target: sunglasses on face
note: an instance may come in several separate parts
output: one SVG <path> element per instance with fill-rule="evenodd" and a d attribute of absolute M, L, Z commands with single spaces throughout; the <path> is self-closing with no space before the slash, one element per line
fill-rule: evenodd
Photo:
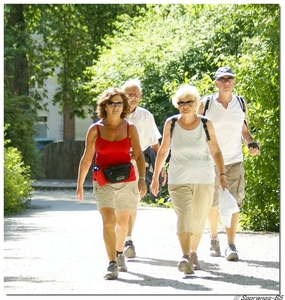
<path fill-rule="evenodd" d="M 118 102 L 108 101 L 107 104 L 108 106 L 113 107 L 118 107 L 116 106 L 121 107 L 125 104 L 122 102 Z"/>
<path fill-rule="evenodd" d="M 189 106 L 193 106 L 193 104 L 197 101 L 190 100 L 188 101 L 183 102 L 185 101 L 176 102 L 178 103 L 176 104 L 180 107 L 185 106 L 183 105 Z"/>
<path fill-rule="evenodd" d="M 224 77 L 222 77 L 216 80 L 219 81 L 223 83 L 230 82 L 232 82 L 234 79 L 234 77 L 230 77 L 226 78 Z"/>

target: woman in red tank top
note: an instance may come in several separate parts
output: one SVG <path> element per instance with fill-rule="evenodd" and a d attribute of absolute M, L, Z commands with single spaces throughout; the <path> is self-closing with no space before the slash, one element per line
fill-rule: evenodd
<path fill-rule="evenodd" d="M 93 180 L 94 195 L 97 207 L 102 216 L 104 241 L 107 251 L 109 262 L 105 279 L 116 279 L 118 276 L 118 271 L 127 271 L 123 249 L 127 233 L 129 215 L 129 211 L 136 209 L 141 198 L 146 194 L 145 173 L 145 160 L 140 145 L 138 133 L 135 125 L 129 123 L 124 119 L 130 111 L 129 100 L 127 96 L 122 90 L 115 88 L 110 88 L 102 93 L 97 103 L 97 114 L 100 120 L 90 126 L 86 134 L 85 149 L 79 165 L 76 195 L 79 201 L 83 201 L 83 185 L 95 153 L 95 165 L 100 170 L 116 165 L 130 162 L 133 157 L 137 165 L 140 178 L 136 179 L 134 165 L 131 166 L 129 178 L 117 183 L 111 183 L 106 181 L 106 184 L 99 183 L 98 172 L 94 173 Z M 100 177 L 104 173 L 100 172 Z M 130 153 L 132 150 L 132 157 Z"/>

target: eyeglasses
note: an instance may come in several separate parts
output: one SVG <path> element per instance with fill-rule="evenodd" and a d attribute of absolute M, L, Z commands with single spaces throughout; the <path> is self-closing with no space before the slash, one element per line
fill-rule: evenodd
<path fill-rule="evenodd" d="M 177 102 L 177 105 L 181 107 L 185 105 L 189 106 L 193 106 L 193 104 L 197 101 L 190 100 L 188 101 L 182 102 L 184 101 Z"/>
<path fill-rule="evenodd" d="M 223 83 L 232 82 L 234 79 L 234 77 L 230 77 L 226 78 L 223 77 L 219 78 L 216 80 L 219 81 Z"/>
<path fill-rule="evenodd" d="M 107 104 L 108 106 L 113 107 L 118 107 L 116 106 L 121 107 L 125 104 L 122 102 L 118 102 L 108 101 Z"/>
<path fill-rule="evenodd" d="M 139 97 L 139 94 L 137 93 L 128 93 L 127 95 L 130 97 Z"/>

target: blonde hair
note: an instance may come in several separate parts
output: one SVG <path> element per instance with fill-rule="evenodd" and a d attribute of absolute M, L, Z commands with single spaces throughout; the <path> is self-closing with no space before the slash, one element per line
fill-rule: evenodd
<path fill-rule="evenodd" d="M 185 96 L 189 95 L 190 96 L 194 96 L 196 102 L 198 107 L 200 100 L 200 96 L 198 91 L 196 87 L 188 84 L 184 84 L 186 85 L 183 85 L 177 90 L 172 99 L 172 103 L 174 106 L 174 107 L 178 108 L 178 106 L 177 102 L 179 102 L 179 100 Z"/>

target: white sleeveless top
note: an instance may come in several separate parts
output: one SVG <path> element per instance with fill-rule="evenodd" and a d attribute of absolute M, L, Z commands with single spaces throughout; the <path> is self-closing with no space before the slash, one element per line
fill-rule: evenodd
<path fill-rule="evenodd" d="M 206 115 L 207 118 L 212 121 L 214 128 L 217 140 L 222 153 L 225 165 L 227 165 L 243 161 L 242 144 L 242 128 L 245 116 L 245 115 L 236 96 L 233 96 L 232 100 L 228 103 L 228 107 L 224 108 L 221 103 L 217 102 L 215 95 L 214 99 L 210 100 L 208 112 L 207 110 Z M 205 98 L 200 101 L 203 102 L 205 108 Z"/>
<path fill-rule="evenodd" d="M 214 183 L 215 172 L 214 171 L 214 165 L 210 157 L 210 152 L 202 122 L 202 120 L 194 130 L 185 130 L 176 122 L 172 133 L 171 148 L 171 156 L 169 164 L 168 180 L 168 184 L 210 184 Z"/>

